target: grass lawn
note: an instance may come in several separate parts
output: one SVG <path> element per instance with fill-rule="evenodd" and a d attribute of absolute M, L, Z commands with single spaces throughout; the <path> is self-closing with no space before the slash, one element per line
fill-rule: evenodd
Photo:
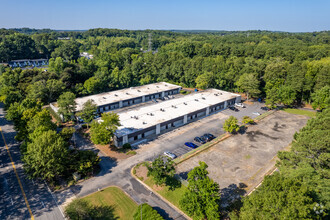
<path fill-rule="evenodd" d="M 116 187 L 109 187 L 99 192 L 97 192 L 83 198 L 83 200 L 87 201 L 94 205 L 98 206 L 105 205 L 113 207 L 115 216 L 121 219 L 125 220 L 129 220 L 133 219 L 133 216 L 138 206 L 134 201 L 123 192 L 120 188 Z"/>
<path fill-rule="evenodd" d="M 316 112 L 312 111 L 298 109 L 286 108 L 282 110 L 288 113 L 294 114 L 303 115 L 310 117 L 314 117 L 316 116 Z"/>
<path fill-rule="evenodd" d="M 150 187 L 154 189 L 158 193 L 165 198 L 174 205 L 180 209 L 179 202 L 181 198 L 182 198 L 186 188 L 182 183 L 180 188 L 175 188 L 174 190 L 170 190 L 168 186 L 163 187 L 162 186 L 160 190 L 157 186 L 156 187 L 152 178 L 148 178 L 143 182 L 146 184 Z"/>

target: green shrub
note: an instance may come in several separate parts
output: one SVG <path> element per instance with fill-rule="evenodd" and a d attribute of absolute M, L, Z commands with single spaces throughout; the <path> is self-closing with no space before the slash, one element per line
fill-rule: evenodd
<path fill-rule="evenodd" d="M 125 154 L 127 155 L 136 155 L 137 154 L 136 151 L 130 151 Z"/>
<path fill-rule="evenodd" d="M 254 124 L 254 120 L 248 116 L 244 116 L 242 122 L 242 123 L 247 124 Z"/>
<path fill-rule="evenodd" d="M 123 149 L 130 149 L 128 150 L 132 149 L 131 145 L 129 143 L 125 143 L 123 146 Z"/>

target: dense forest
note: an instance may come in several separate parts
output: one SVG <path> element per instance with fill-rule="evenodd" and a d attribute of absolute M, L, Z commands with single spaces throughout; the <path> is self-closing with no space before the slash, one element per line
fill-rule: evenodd
<path fill-rule="evenodd" d="M 60 31 L 25 29 L 18 29 L 12 30 L 0 29 L 0 62 L 6 62 L 17 59 L 50 58 L 48 72 L 46 73 L 39 69 L 22 70 L 18 69 L 6 69 L 2 66 L 0 80 L 0 92 L 1 100 L 8 104 L 14 101 L 20 101 L 27 97 L 38 99 L 45 103 L 56 100 L 63 91 L 71 91 L 79 96 L 160 81 L 166 81 L 176 83 L 186 87 L 197 87 L 203 89 L 211 87 L 238 92 L 244 92 L 250 97 L 259 97 L 266 98 L 267 104 L 273 106 L 277 104 L 291 105 L 312 102 L 320 90 L 325 87 L 322 94 L 329 95 L 330 73 L 330 32 L 300 33 L 271 32 L 263 31 L 228 32 L 181 32 L 148 30 L 144 31 L 135 31 L 111 29 L 93 29 L 86 31 Z M 84 51 L 93 54 L 94 58 L 90 60 L 79 58 L 79 53 Z M 62 39 L 69 36 L 68 40 Z"/>

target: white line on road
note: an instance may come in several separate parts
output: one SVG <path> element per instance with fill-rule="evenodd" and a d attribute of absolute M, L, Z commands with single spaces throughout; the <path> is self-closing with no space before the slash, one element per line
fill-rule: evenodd
<path fill-rule="evenodd" d="M 65 219 L 66 219 L 65 216 L 62 211 L 60 206 L 59 206 L 52 193 L 46 182 L 47 181 L 44 181 L 46 186 L 52 197 L 59 209 L 61 213 L 64 218 Z"/>

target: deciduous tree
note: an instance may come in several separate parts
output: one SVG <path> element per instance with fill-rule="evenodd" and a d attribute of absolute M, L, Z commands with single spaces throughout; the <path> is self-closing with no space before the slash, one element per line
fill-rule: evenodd
<path fill-rule="evenodd" d="M 169 158 L 164 156 L 159 156 L 152 162 L 151 166 L 148 167 L 148 176 L 152 176 L 156 184 L 159 185 L 165 184 L 168 178 L 173 178 L 173 176 L 175 172 L 174 162 Z"/>
<path fill-rule="evenodd" d="M 188 173 L 188 186 L 186 191 L 180 201 L 180 207 L 191 216 L 195 219 L 220 219 L 219 204 L 220 201 L 219 186 L 218 184 L 208 177 L 207 164 L 200 161 L 198 166 Z"/>
<path fill-rule="evenodd" d="M 66 121 L 70 120 L 72 116 L 73 116 L 76 109 L 75 95 L 71 92 L 66 92 L 62 94 L 57 101 L 58 109 L 59 107 L 58 113 L 62 115 L 65 121 Z"/>
<path fill-rule="evenodd" d="M 223 126 L 224 130 L 231 133 L 235 133 L 235 132 L 239 131 L 240 127 L 237 123 L 238 123 L 237 117 L 236 119 L 234 116 L 230 116 L 225 122 Z"/>

